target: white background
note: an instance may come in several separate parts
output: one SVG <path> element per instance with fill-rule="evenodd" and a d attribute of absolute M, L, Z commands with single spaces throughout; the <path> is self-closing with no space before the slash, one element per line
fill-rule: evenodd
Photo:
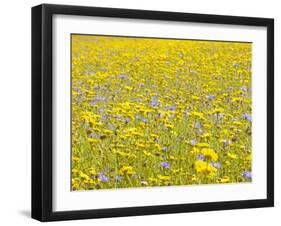
<path fill-rule="evenodd" d="M 266 28 L 262 27 L 221 26 L 217 25 L 171 22 L 119 19 L 74 16 L 56 15 L 53 19 L 53 81 L 54 85 L 53 94 L 54 107 L 53 112 L 53 176 L 54 180 L 53 189 L 53 211 L 107 208 L 158 205 L 188 203 L 258 199 L 266 199 L 266 99 L 265 95 L 266 91 Z M 70 33 L 95 34 L 121 35 L 159 37 L 187 38 L 191 39 L 251 41 L 253 54 L 252 63 L 252 86 L 253 90 L 252 94 L 253 112 L 252 137 L 253 141 L 252 145 L 253 153 L 252 170 L 254 174 L 252 183 L 215 185 L 187 186 L 163 187 L 143 189 L 113 189 L 106 191 L 93 191 L 71 192 L 69 188 L 70 178 L 65 176 L 71 174 L 69 165 L 71 144 L 70 137 L 70 77 Z"/>
<path fill-rule="evenodd" d="M 30 117 L 31 101 L 30 52 L 31 26 L 30 7 L 42 2 L 35 0 L 19 1 L 2 1 L 1 6 L 0 63 L 0 101 L 1 105 L 0 120 L 1 153 L 0 158 L 0 225 L 38 225 L 38 222 L 29 218 L 30 212 L 30 195 L 31 135 Z M 281 166 L 277 164 L 281 156 L 279 151 L 281 147 L 280 134 L 281 123 L 280 118 L 276 117 L 275 122 L 276 131 L 275 135 L 276 183 L 276 207 L 257 209 L 191 213 L 155 216 L 135 217 L 90 220 L 52 223 L 58 225 L 139 225 L 152 224 L 167 225 L 176 224 L 217 225 L 256 224 L 263 224 L 280 221 L 281 201 L 280 193 L 281 187 Z M 281 47 L 277 40 L 281 40 L 281 32 L 280 28 L 281 18 L 278 0 L 256 1 L 237 0 L 233 1 L 217 0 L 198 0 L 194 1 L 182 0 L 165 1 L 161 0 L 103 0 L 89 1 L 84 0 L 74 1 L 46 1 L 49 3 L 83 5 L 111 7 L 149 9 L 158 10 L 190 12 L 195 13 L 225 14 L 242 16 L 275 17 L 275 41 L 275 62 L 279 62 L 281 58 Z M 275 98 L 275 116 L 281 115 L 281 107 L 276 104 L 280 102 L 281 90 L 276 89 Z M 280 64 L 276 64 L 275 71 L 275 87 L 281 82 L 280 77 L 281 69 Z"/>

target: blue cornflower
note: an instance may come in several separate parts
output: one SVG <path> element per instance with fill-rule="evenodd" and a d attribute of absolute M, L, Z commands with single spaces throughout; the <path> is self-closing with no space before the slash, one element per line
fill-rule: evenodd
<path fill-rule="evenodd" d="M 176 107 L 175 106 L 170 106 L 165 109 L 167 110 L 174 110 L 172 111 L 176 110 Z"/>
<path fill-rule="evenodd" d="M 249 121 L 250 122 L 252 122 L 252 116 L 251 115 L 246 113 L 247 114 L 243 114 L 242 116 L 244 120 L 245 119 Z"/>
<path fill-rule="evenodd" d="M 209 100 L 213 100 L 214 99 L 214 95 L 210 95 L 212 94 L 208 95 L 205 97 Z"/>
<path fill-rule="evenodd" d="M 128 77 L 124 74 L 121 74 L 117 77 L 121 79 L 126 79 Z"/>
<path fill-rule="evenodd" d="M 102 183 L 106 183 L 109 179 L 110 178 L 106 176 L 102 173 L 98 173 L 98 176 L 99 178 Z"/>
<path fill-rule="evenodd" d="M 109 99 L 105 97 L 96 96 L 94 99 L 94 100 L 101 101 L 107 101 Z"/>
<path fill-rule="evenodd" d="M 170 168 L 170 164 L 167 162 L 162 162 L 160 163 L 161 167 L 164 167 L 162 168 L 166 169 Z"/>
<path fill-rule="evenodd" d="M 211 164 L 212 166 L 217 168 L 220 169 L 221 168 L 221 164 L 218 162 L 212 162 Z"/>
<path fill-rule="evenodd" d="M 205 156 L 201 154 L 197 156 L 197 159 L 200 160 L 205 160 Z"/>
<path fill-rule="evenodd" d="M 151 98 L 153 99 L 152 100 L 151 107 L 160 106 L 161 108 L 162 105 L 158 102 L 158 98 L 155 96 Z"/>
<path fill-rule="evenodd" d="M 249 89 L 247 87 L 243 86 L 240 88 L 242 91 L 247 91 Z"/>
<path fill-rule="evenodd" d="M 201 127 L 202 127 L 200 122 L 196 122 L 194 127 L 197 129 L 201 129 Z"/>
<path fill-rule="evenodd" d="M 242 176 L 248 179 L 252 179 L 252 173 L 249 171 L 244 171 L 246 172 L 242 172 L 241 175 Z"/>
<path fill-rule="evenodd" d="M 114 180 L 117 181 L 121 181 L 122 179 L 122 177 L 118 175 L 114 177 Z"/>
<path fill-rule="evenodd" d="M 84 95 L 86 93 L 82 92 L 84 91 L 78 90 L 78 92 L 80 95 Z"/>

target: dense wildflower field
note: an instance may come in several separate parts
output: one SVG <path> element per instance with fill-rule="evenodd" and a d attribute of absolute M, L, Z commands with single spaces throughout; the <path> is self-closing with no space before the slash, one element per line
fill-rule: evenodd
<path fill-rule="evenodd" d="M 157 186 L 210 184 L 248 182 L 252 181 L 251 164 L 251 71 L 252 43 L 244 43 L 164 39 L 103 36 L 72 35 L 72 147 L 72 190 L 81 190 Z"/>

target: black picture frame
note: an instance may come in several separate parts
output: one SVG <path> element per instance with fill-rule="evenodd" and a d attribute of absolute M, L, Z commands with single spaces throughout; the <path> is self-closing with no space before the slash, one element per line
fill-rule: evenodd
<path fill-rule="evenodd" d="M 43 221 L 71 220 L 75 219 L 98 218 L 130 216 L 140 215 L 161 214 L 202 211 L 266 207 L 274 206 L 274 20 L 266 18 L 243 17 L 199 14 L 139 10 L 75 6 L 57 5 L 43 4 L 32 8 L 32 218 Z M 52 183 L 52 109 L 52 90 L 53 86 L 52 71 L 52 19 L 54 14 L 91 16 L 121 18 L 127 18 L 152 20 L 173 21 L 236 25 L 261 26 L 267 28 L 267 198 L 265 199 L 202 203 L 186 204 L 177 204 L 154 206 L 84 210 L 79 210 L 56 212 L 52 211 Z"/>

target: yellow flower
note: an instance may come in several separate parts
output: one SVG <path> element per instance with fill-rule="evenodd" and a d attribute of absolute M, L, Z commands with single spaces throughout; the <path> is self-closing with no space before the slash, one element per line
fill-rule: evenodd
<path fill-rule="evenodd" d="M 234 122 L 233 123 L 233 124 L 239 126 L 243 126 L 243 123 L 241 122 L 236 121 Z"/>
<path fill-rule="evenodd" d="M 207 143 L 198 143 L 197 146 L 201 148 L 207 148 L 211 146 Z"/>
<path fill-rule="evenodd" d="M 143 152 L 144 154 L 149 157 L 152 156 L 153 156 L 150 152 L 144 151 Z"/>
<path fill-rule="evenodd" d="M 90 180 L 90 177 L 86 174 L 81 171 L 79 174 L 82 179 L 85 180 Z"/>
<path fill-rule="evenodd" d="M 224 112 L 224 109 L 220 108 L 217 108 L 213 110 L 212 114 L 216 114 Z"/>
<path fill-rule="evenodd" d="M 133 88 L 129 86 L 125 86 L 124 88 L 130 91 L 133 89 Z"/>
<path fill-rule="evenodd" d="M 140 132 L 134 132 L 136 131 L 132 132 L 132 135 L 139 136 L 141 137 L 145 135 L 144 134 Z"/>
<path fill-rule="evenodd" d="M 106 129 L 102 131 L 104 132 L 104 133 L 108 135 L 115 133 L 111 130 Z"/>
<path fill-rule="evenodd" d="M 206 171 L 207 165 L 207 163 L 201 160 L 199 160 L 195 161 L 195 165 L 194 163 L 195 168 L 199 174 L 200 173 L 204 171 L 205 169 Z"/>
<path fill-rule="evenodd" d="M 156 183 L 158 181 L 157 178 L 153 177 L 149 177 L 148 180 L 152 183 Z"/>
<path fill-rule="evenodd" d="M 194 165 L 196 170 L 197 170 L 198 173 L 203 174 L 207 174 L 207 175 L 212 177 L 213 176 L 216 174 L 217 170 L 215 167 L 209 165 L 208 163 L 201 160 L 196 160 Z"/>
<path fill-rule="evenodd" d="M 162 149 L 160 145 L 156 143 L 155 146 L 158 150 L 161 150 Z"/>
<path fill-rule="evenodd" d="M 227 156 L 231 158 L 232 159 L 236 159 L 237 157 L 237 155 L 235 154 L 227 153 Z"/>
<path fill-rule="evenodd" d="M 159 174 L 158 178 L 163 181 L 169 181 L 171 177 L 170 176 L 160 175 Z"/>
<path fill-rule="evenodd" d="M 135 174 L 135 171 L 134 171 L 132 166 L 123 166 L 119 171 L 120 174 L 123 175 L 130 175 Z"/>
<path fill-rule="evenodd" d="M 202 154 L 205 156 L 206 160 L 211 161 L 217 161 L 218 157 L 217 153 L 212 149 L 210 148 L 203 148 L 202 150 Z"/>
<path fill-rule="evenodd" d="M 194 175 L 192 175 L 191 181 L 194 182 L 195 182 L 199 179 Z"/>
<path fill-rule="evenodd" d="M 204 138 L 208 138 L 212 135 L 209 133 L 204 133 L 206 134 L 202 134 L 201 137 Z"/>
<path fill-rule="evenodd" d="M 76 179 L 72 179 L 72 190 L 77 190 L 79 187 L 79 180 L 75 178 Z"/>
<path fill-rule="evenodd" d="M 79 173 L 79 170 L 75 169 L 72 169 L 72 173 L 74 174 Z"/>
<path fill-rule="evenodd" d="M 72 161 L 79 161 L 80 159 L 80 158 L 76 156 L 72 156 Z"/>
<path fill-rule="evenodd" d="M 89 173 L 93 176 L 97 174 L 95 169 L 94 168 L 90 168 L 89 171 Z"/>
<path fill-rule="evenodd" d="M 95 139 L 91 138 L 87 138 L 87 139 L 89 143 L 94 143 L 92 144 L 99 142 Z"/>
<path fill-rule="evenodd" d="M 166 127 L 169 129 L 173 129 L 174 127 L 174 125 L 169 123 L 166 123 L 165 126 Z"/>
<path fill-rule="evenodd" d="M 195 117 L 202 118 L 203 117 L 203 113 L 199 112 L 192 112 L 192 115 L 197 116 Z"/>

